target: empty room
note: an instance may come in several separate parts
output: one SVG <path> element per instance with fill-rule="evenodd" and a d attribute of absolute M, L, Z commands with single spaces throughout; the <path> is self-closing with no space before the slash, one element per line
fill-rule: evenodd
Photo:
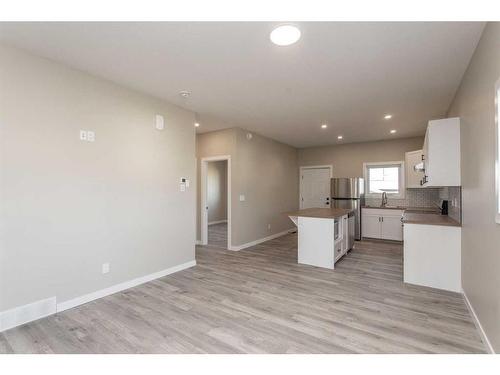
<path fill-rule="evenodd" d="M 369 21 L 241 20 L 237 17 L 229 21 L 146 21 L 0 22 L 0 354 L 0 360 L 22 354 L 477 354 L 467 358 L 494 358 L 500 349 L 500 23 L 493 20 L 418 22 L 387 20 Z"/>

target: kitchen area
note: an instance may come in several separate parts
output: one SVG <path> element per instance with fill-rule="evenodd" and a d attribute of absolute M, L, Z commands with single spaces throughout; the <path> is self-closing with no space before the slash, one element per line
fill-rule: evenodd
<path fill-rule="evenodd" d="M 405 152 L 404 160 L 384 163 L 365 162 L 363 177 L 330 178 L 330 195 L 325 200 L 325 206 L 306 208 L 287 214 L 298 227 L 298 263 L 333 269 L 338 261 L 350 251 L 356 249 L 356 240 L 401 242 L 403 246 L 403 282 L 457 292 L 461 292 L 461 194 L 460 163 L 460 118 L 429 121 L 422 148 Z"/>

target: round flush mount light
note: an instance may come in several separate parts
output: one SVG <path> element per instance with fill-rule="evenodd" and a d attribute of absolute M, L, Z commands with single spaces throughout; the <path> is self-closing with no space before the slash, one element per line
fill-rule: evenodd
<path fill-rule="evenodd" d="M 199 127 L 200 125 L 200 123 L 196 122 L 194 124 L 195 127 Z"/>
<path fill-rule="evenodd" d="M 392 118 L 392 115 L 391 114 L 387 114 L 384 116 L 384 120 L 385 118 L 387 120 Z"/>
<path fill-rule="evenodd" d="M 337 136 L 338 141 L 339 140 L 342 140 L 344 138 L 342 137 L 344 136 L 341 135 Z"/>
<path fill-rule="evenodd" d="M 322 124 L 321 127 L 322 129 L 326 129 L 328 127 L 327 124 Z"/>
<path fill-rule="evenodd" d="M 183 90 L 184 91 L 180 91 L 179 94 L 180 96 L 184 98 L 188 98 L 189 97 L 191 93 L 189 91 Z"/>
<path fill-rule="evenodd" d="M 392 134 L 394 134 L 398 131 L 394 129 L 390 130 L 391 135 Z"/>
<path fill-rule="evenodd" d="M 292 25 L 282 25 L 275 28 L 270 34 L 270 38 L 273 43 L 279 46 L 287 46 L 295 43 L 299 40 L 301 36 L 301 32 L 298 28 Z"/>

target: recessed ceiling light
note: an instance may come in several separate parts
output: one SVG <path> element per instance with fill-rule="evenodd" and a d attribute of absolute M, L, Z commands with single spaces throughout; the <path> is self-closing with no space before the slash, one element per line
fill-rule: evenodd
<path fill-rule="evenodd" d="M 275 44 L 281 46 L 287 46 L 293 44 L 299 40 L 301 36 L 300 30 L 296 27 L 292 25 L 283 25 L 277 27 L 271 32 L 270 37 L 271 41 Z"/>
<path fill-rule="evenodd" d="M 386 114 L 384 117 L 384 119 L 391 119 L 392 117 L 392 115 L 390 114 Z"/>
<path fill-rule="evenodd" d="M 340 140 L 344 139 L 343 138 L 342 134 L 341 136 L 340 134 L 337 138 Z"/>
<path fill-rule="evenodd" d="M 201 125 L 197 122 L 195 122 L 194 125 L 195 127 L 199 127 Z"/>
<path fill-rule="evenodd" d="M 191 93 L 189 91 L 183 90 L 184 91 L 180 91 L 179 94 L 181 97 L 185 98 L 189 97 Z"/>
<path fill-rule="evenodd" d="M 393 134 L 397 132 L 397 130 L 393 129 L 389 131 L 391 132 L 389 133 Z"/>
<path fill-rule="evenodd" d="M 322 123 L 321 128 L 326 129 L 327 128 L 327 124 L 323 124 Z"/>

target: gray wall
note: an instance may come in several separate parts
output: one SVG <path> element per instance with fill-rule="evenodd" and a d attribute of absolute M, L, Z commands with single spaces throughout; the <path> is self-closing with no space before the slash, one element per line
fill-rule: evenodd
<path fill-rule="evenodd" d="M 495 223 L 495 91 L 495 84 L 500 78 L 500 23 L 488 23 L 449 111 L 449 117 L 459 116 L 461 121 L 462 207 L 462 281 L 463 287 L 495 351 L 500 353 L 500 225 Z"/>
<path fill-rule="evenodd" d="M 201 158 L 219 155 L 231 155 L 231 161 L 232 169 L 231 174 L 232 192 L 231 197 L 232 245 L 237 246 L 263 238 L 295 227 L 284 213 L 298 208 L 298 178 L 297 149 L 254 133 L 251 141 L 246 138 L 247 131 L 237 128 L 225 130 L 197 135 L 197 148 L 198 170 Z M 239 194 L 244 194 L 246 199 L 243 203 L 239 201 Z M 198 205 L 197 215 L 199 224 L 200 209 Z M 200 231 L 198 223 L 198 239 Z M 267 229 L 269 223 L 272 229 Z"/>
<path fill-rule="evenodd" d="M 184 177 L 195 180 L 195 150 L 194 115 L 190 112 L 61 65 L 0 45 L 0 278 L 0 311 L 54 296 L 61 302 L 125 281 L 194 260 L 195 220 L 195 185 L 183 193 L 179 191 L 179 178 Z M 95 143 L 80 142 L 79 129 L 95 130 Z M 154 118 L 157 113 L 165 116 L 165 131 L 154 130 Z M 111 262 L 111 273 L 103 275 L 100 270 L 103 262 Z"/>
<path fill-rule="evenodd" d="M 395 161 L 404 160 L 405 156 L 405 152 L 417 150 L 421 149 L 423 145 L 423 137 L 409 138 L 383 141 L 355 143 L 299 149 L 299 166 L 322 165 L 333 165 L 333 177 L 363 177 L 363 162 L 374 162 Z"/>
<path fill-rule="evenodd" d="M 208 216 L 208 223 L 227 220 L 227 161 L 214 161 L 208 163 L 207 174 L 207 194 Z"/>

